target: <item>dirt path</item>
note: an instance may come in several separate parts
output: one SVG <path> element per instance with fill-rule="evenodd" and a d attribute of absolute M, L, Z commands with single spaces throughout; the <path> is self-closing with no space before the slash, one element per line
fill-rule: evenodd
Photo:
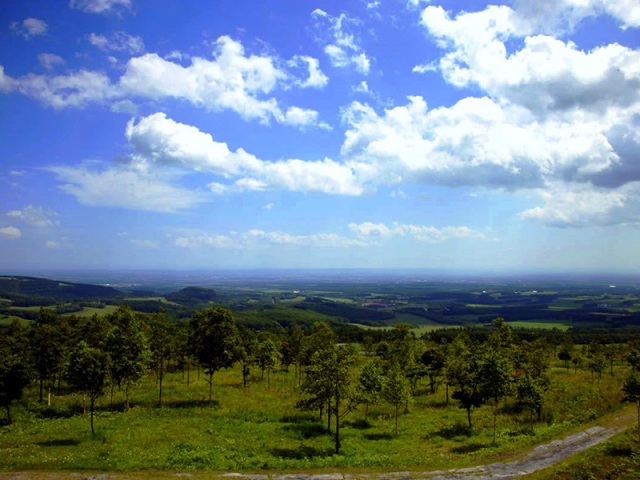
<path fill-rule="evenodd" d="M 559 463 L 574 454 L 592 447 L 616 435 L 635 422 L 635 415 L 631 414 L 616 417 L 602 425 L 594 426 L 559 440 L 537 446 L 523 458 L 517 460 L 459 469 L 420 472 L 414 471 L 379 473 L 345 474 L 339 473 L 317 474 L 252 474 L 234 473 L 218 474 L 211 472 L 179 473 L 162 472 L 108 473 L 93 474 L 65 472 L 0 472 L 0 480 L 61 480 L 65 479 L 82 480 L 116 480 L 146 478 L 167 478 L 191 480 L 210 478 L 234 480 L 421 480 L 468 480 L 511 479 L 523 476 Z"/>

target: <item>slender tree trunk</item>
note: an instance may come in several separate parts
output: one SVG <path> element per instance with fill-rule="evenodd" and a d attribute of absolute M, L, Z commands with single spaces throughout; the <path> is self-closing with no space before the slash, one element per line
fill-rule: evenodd
<path fill-rule="evenodd" d="M 49 382 L 48 381 L 47 390 L 47 406 L 51 406 L 51 386 Z"/>
<path fill-rule="evenodd" d="M 471 407 L 467 407 L 466 410 L 467 410 L 468 420 L 468 424 L 470 431 L 472 428 L 471 411 Z"/>
<path fill-rule="evenodd" d="M 497 421 L 498 405 L 498 401 L 496 398 L 494 402 L 493 423 L 493 444 L 494 446 L 497 442 Z"/>
<path fill-rule="evenodd" d="M 86 415 L 86 393 L 84 392 L 82 392 L 82 403 L 83 415 Z"/>
<path fill-rule="evenodd" d="M 209 398 L 208 402 L 210 406 L 212 403 L 212 384 L 213 372 L 212 372 L 210 373 L 209 374 Z"/>
<path fill-rule="evenodd" d="M 94 395 L 90 395 L 90 417 L 91 429 L 92 435 L 95 435 L 94 422 L 94 417 L 95 401 L 95 397 Z"/>
<path fill-rule="evenodd" d="M 339 408 L 340 402 L 338 393 L 336 393 L 336 402 L 335 417 L 336 421 L 335 422 L 336 426 L 335 431 L 335 453 L 337 456 L 340 452 L 341 445 L 340 436 L 340 423 Z"/>
<path fill-rule="evenodd" d="M 530 420 L 531 432 L 534 433 L 534 411 L 532 408 L 530 411 Z"/>
<path fill-rule="evenodd" d="M 396 404 L 395 409 L 395 436 L 399 435 L 398 434 L 398 418 L 399 406 L 400 405 Z"/>
<path fill-rule="evenodd" d="M 114 384 L 112 381 L 111 385 L 110 394 L 110 409 L 114 408 L 113 407 L 113 402 L 114 388 Z"/>
<path fill-rule="evenodd" d="M 327 404 L 327 431 L 330 432 L 331 430 L 331 419 L 332 415 L 331 410 L 331 398 L 329 398 Z"/>
<path fill-rule="evenodd" d="M 61 384 L 62 374 L 62 370 L 61 370 L 58 375 L 57 384 L 57 395 L 60 396 L 61 392 Z"/>
<path fill-rule="evenodd" d="M 190 381 L 190 361 L 188 361 L 187 364 L 187 387 L 189 387 Z"/>
<path fill-rule="evenodd" d="M 42 376 L 40 376 L 39 381 L 39 402 L 41 403 L 43 402 L 44 394 L 44 380 Z"/>
<path fill-rule="evenodd" d="M 6 406 L 7 418 L 7 424 L 11 424 L 12 422 L 12 420 L 10 408 L 10 403 L 8 402 Z"/>
<path fill-rule="evenodd" d="M 127 380 L 125 387 L 125 411 L 128 411 L 130 407 L 129 400 L 129 383 Z"/>
<path fill-rule="evenodd" d="M 162 407 L 162 397 L 163 377 L 163 359 L 161 355 L 160 359 L 159 374 L 159 407 Z"/>

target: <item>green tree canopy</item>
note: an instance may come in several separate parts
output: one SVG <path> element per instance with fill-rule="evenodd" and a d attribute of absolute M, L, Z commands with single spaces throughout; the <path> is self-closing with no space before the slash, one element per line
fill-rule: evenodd
<path fill-rule="evenodd" d="M 103 393 L 106 381 L 108 369 L 108 357 L 106 353 L 96 348 L 89 347 L 86 342 L 82 341 L 71 351 L 67 373 L 67 377 L 70 384 L 75 390 L 86 393 L 90 399 L 90 406 L 91 428 L 92 434 L 95 433 L 94 424 L 94 415 L 96 399 Z"/>
<path fill-rule="evenodd" d="M 190 343 L 194 357 L 198 360 L 208 376 L 209 390 L 209 403 L 212 403 L 212 385 L 214 373 L 223 368 L 230 368 L 240 356 L 240 341 L 233 314 L 229 309 L 217 306 L 200 311 L 194 311 L 190 323 L 191 334 Z"/>

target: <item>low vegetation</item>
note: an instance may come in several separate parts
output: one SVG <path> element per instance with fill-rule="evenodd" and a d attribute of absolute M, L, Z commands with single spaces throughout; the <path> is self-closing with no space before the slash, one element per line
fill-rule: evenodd
<path fill-rule="evenodd" d="M 16 322 L 0 333 L 0 402 L 8 414 L 0 430 L 1 470 L 137 470 L 141 469 L 232 470 L 351 468 L 442 468 L 466 466 L 508 456 L 618 409 L 625 397 L 636 402 L 640 344 L 573 344 L 570 336 L 556 331 L 558 347 L 526 331 L 522 337 L 501 318 L 486 326 L 417 336 L 408 324 L 397 324 L 378 342 L 370 335 L 361 343 L 342 344 L 330 325 L 321 321 L 306 329 L 293 322 L 288 329 L 256 331 L 236 325 L 232 311 L 218 306 L 196 311 L 187 325 L 170 322 L 162 310 L 148 316 L 123 306 L 110 314 L 88 318 L 61 316 L 42 308 L 35 323 L 26 327 Z"/>

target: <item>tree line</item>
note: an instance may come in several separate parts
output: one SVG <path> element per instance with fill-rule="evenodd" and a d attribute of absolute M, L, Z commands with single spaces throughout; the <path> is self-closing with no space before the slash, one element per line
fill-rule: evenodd
<path fill-rule="evenodd" d="M 295 324 L 278 333 L 253 330 L 237 325 L 230 310 L 218 306 L 194 311 L 188 324 L 180 325 L 169 321 L 163 310 L 150 314 L 137 313 L 124 304 L 111 314 L 86 318 L 60 316 L 43 308 L 34 323 L 26 328 L 16 321 L 0 333 L 0 405 L 6 409 L 7 422 L 11 422 L 11 404 L 21 398 L 28 385 L 36 385 L 40 402 L 50 404 L 52 393 L 63 388 L 82 394 L 83 404 L 87 399 L 93 433 L 96 400 L 107 393 L 112 404 L 114 389 L 124 390 L 126 410 L 130 405 L 130 391 L 142 377 L 151 372 L 157 377 L 158 405 L 162 407 L 164 374 L 169 369 L 183 371 L 188 385 L 192 367 L 197 366 L 204 372 L 208 385 L 208 403 L 213 401 L 215 372 L 240 364 L 243 385 L 247 386 L 253 368 L 269 386 L 274 369 L 294 370 L 299 396 L 296 408 L 316 413 L 320 421 L 324 420 L 334 439 L 336 454 L 341 450 L 341 427 L 345 417 L 356 409 L 362 409 L 366 419 L 369 406 L 384 401 L 393 407 L 396 435 L 401 414 L 408 411 L 422 381 L 431 395 L 444 387 L 446 403 L 455 402 L 466 411 L 468 428 L 473 429 L 473 411 L 484 404 L 490 405 L 493 413 L 493 437 L 495 442 L 501 404 L 508 399 L 528 414 L 531 430 L 541 417 L 547 391 L 551 383 L 550 374 L 551 363 L 556 357 L 568 370 L 585 367 L 596 377 L 613 371 L 613 364 L 626 358 L 631 368 L 623 389 L 629 399 L 637 403 L 640 423 L 640 341 L 626 345 L 591 344 L 579 349 L 566 336 L 558 348 L 541 336 L 523 340 L 501 319 L 495 319 L 489 329 L 459 329 L 452 335 L 423 339 L 416 338 L 409 325 L 396 323 L 380 342 L 370 334 L 360 344 L 340 343 L 335 331 L 326 323 L 318 322 L 308 331 Z"/>

